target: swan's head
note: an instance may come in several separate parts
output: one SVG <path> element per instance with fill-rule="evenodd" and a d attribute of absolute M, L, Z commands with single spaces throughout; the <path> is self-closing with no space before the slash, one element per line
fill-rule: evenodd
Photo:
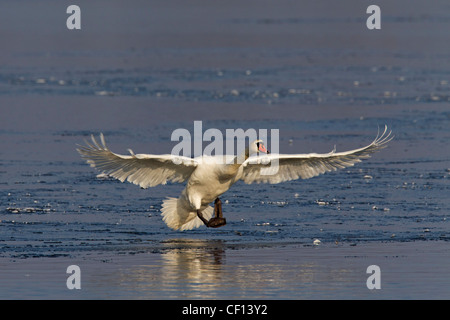
<path fill-rule="evenodd" d="M 249 154 L 253 154 L 264 153 L 268 154 L 270 153 L 266 148 L 263 142 L 263 140 L 256 140 L 250 144 L 249 150 Z"/>

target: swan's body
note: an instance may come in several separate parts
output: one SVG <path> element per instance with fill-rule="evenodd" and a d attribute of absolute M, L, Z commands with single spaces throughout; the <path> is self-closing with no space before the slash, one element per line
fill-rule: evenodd
<path fill-rule="evenodd" d="M 386 127 L 383 134 L 377 136 L 373 142 L 365 147 L 345 152 L 332 152 L 325 154 L 318 154 L 314 153 L 289 155 L 281 154 L 269 154 L 261 140 L 254 141 L 246 150 L 244 154 L 227 161 L 222 157 L 204 157 L 192 158 L 170 155 L 135 154 L 130 150 L 130 155 L 119 155 L 112 152 L 107 148 L 103 135 L 100 135 L 101 146 L 92 135 L 92 143 L 77 149 L 82 156 L 93 167 L 123 182 L 125 180 L 146 188 L 169 182 L 187 182 L 186 186 L 179 198 L 169 198 L 164 201 L 161 209 L 164 222 L 171 228 L 177 230 L 189 230 L 205 224 L 209 227 L 216 227 L 226 224 L 222 216 L 219 196 L 226 192 L 236 181 L 243 180 L 246 184 L 257 183 L 269 183 L 273 184 L 300 178 L 307 179 L 323 173 L 351 166 L 384 147 L 392 138 Z M 268 153 L 262 156 L 250 157 L 251 154 Z M 215 200 L 215 209 L 208 205 Z M 217 217 L 211 218 L 215 211 Z M 273 168 L 275 161 L 278 165 Z M 274 169 L 272 175 L 270 168 Z"/>

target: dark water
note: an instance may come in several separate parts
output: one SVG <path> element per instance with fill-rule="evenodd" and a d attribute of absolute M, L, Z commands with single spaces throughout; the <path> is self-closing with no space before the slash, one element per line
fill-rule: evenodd
<path fill-rule="evenodd" d="M 316 298 L 449 298 L 449 239 L 450 113 L 450 88 L 449 3 L 435 0 L 431 5 L 382 2 L 382 30 L 370 32 L 365 26 L 367 3 L 356 6 L 347 1 L 329 11 L 328 2 L 276 2 L 217 3 L 198 1 L 192 4 L 139 2 L 125 7 L 118 2 L 82 2 L 82 31 L 65 30 L 66 6 L 49 1 L 38 7 L 30 1 L 23 7 L 11 2 L 0 10 L 2 49 L 0 63 L 0 297 L 5 298 L 260 298 L 281 299 Z M 310 179 L 274 185 L 248 185 L 238 183 L 222 197 L 227 226 L 214 230 L 204 228 L 178 233 L 167 228 L 160 218 L 161 201 L 168 196 L 177 196 L 184 186 L 174 184 L 143 190 L 133 185 L 96 177 L 97 173 L 82 161 L 74 148 L 91 134 L 104 133 L 111 149 L 120 154 L 131 148 L 137 153 L 169 153 L 174 145 L 169 138 L 177 127 L 193 130 L 193 120 L 203 120 L 203 129 L 280 129 L 280 153 L 328 152 L 336 145 L 338 152 L 371 143 L 379 126 L 387 124 L 396 136 L 388 148 L 354 167 Z M 379 264 L 383 273 L 383 287 L 376 294 L 365 287 L 366 269 L 371 264 Z M 81 265 L 83 288 L 75 293 L 66 288 L 66 267 L 71 264 Z M 322 241 L 319 246 L 312 245 L 315 239 Z"/>

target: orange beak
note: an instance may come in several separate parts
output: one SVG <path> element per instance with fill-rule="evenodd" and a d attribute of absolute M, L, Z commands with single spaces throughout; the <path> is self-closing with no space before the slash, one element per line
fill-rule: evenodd
<path fill-rule="evenodd" d="M 259 146 L 259 148 L 258 148 L 260 152 L 269 154 L 270 153 L 266 148 L 264 145 L 265 144 L 260 143 Z"/>

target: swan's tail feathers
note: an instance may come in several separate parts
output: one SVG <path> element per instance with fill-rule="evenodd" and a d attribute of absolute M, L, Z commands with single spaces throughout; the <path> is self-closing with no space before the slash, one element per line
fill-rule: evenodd
<path fill-rule="evenodd" d="M 163 201 L 161 210 L 163 219 L 167 226 L 175 230 L 183 231 L 192 229 L 204 225 L 204 224 L 198 217 L 196 212 L 185 208 L 180 200 L 176 198 L 170 198 L 170 197 Z M 210 206 L 209 206 L 203 210 L 202 213 L 206 220 L 208 220 L 212 217 L 214 209 Z"/>

